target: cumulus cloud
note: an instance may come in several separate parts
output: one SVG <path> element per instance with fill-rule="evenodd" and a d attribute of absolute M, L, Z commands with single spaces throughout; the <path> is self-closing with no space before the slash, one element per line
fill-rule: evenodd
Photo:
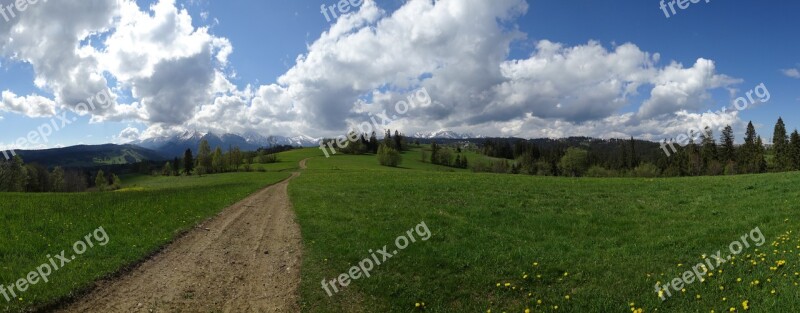
<path fill-rule="evenodd" d="M 2 101 L 0 101 L 0 110 L 10 112 L 22 114 L 31 117 L 43 117 L 55 115 L 55 102 L 47 98 L 38 95 L 18 96 L 10 91 L 2 91 Z"/>
<path fill-rule="evenodd" d="M 142 132 L 126 129 L 126 137 L 150 138 L 192 129 L 221 132 L 324 136 L 344 134 L 348 127 L 368 121 L 371 114 L 394 110 L 394 104 L 418 88 L 425 87 L 433 102 L 410 110 L 391 125 L 408 133 L 444 129 L 494 135 L 537 137 L 557 137 L 573 135 L 658 139 L 685 132 L 685 127 L 711 117 L 702 112 L 713 103 L 712 94 L 717 89 L 730 89 L 741 81 L 717 72 L 715 61 L 699 58 L 689 68 L 678 62 L 662 63 L 660 53 L 643 51 L 633 42 L 607 47 L 597 41 L 571 46 L 549 40 L 538 40 L 528 57 L 510 59 L 511 43 L 528 40 L 514 23 L 530 9 L 526 0 L 410 0 L 391 13 L 380 8 L 374 0 L 366 0 L 358 10 L 342 16 L 307 47 L 307 52 L 297 57 L 293 66 L 271 84 L 238 86 L 230 82 L 228 57 L 235 50 L 228 39 L 211 33 L 207 26 L 197 26 L 186 9 L 177 7 L 174 0 L 159 0 L 148 8 L 140 8 L 134 0 L 60 0 L 41 4 L 14 22 L 0 26 L 0 52 L 7 58 L 32 64 L 36 75 L 36 86 L 56 96 L 50 102 L 40 101 L 38 109 L 15 109 L 29 115 L 46 113 L 48 105 L 73 108 L 77 103 L 103 89 L 130 94 L 131 103 L 116 103 L 105 110 L 93 112 L 92 122 L 130 120 L 142 122 L 148 127 Z M 713 123 L 737 123 L 735 113 Z"/>
<path fill-rule="evenodd" d="M 128 128 L 123 129 L 117 137 L 122 140 L 128 142 L 138 140 L 139 138 L 140 133 L 138 129 L 136 128 L 130 127 L 126 127 Z"/>

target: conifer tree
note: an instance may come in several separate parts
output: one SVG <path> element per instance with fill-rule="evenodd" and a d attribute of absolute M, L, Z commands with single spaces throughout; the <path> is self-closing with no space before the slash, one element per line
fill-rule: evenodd
<path fill-rule="evenodd" d="M 720 158 L 720 160 L 724 163 L 736 162 L 735 140 L 733 130 L 731 126 L 727 125 L 724 129 L 722 133 L 721 139 L 722 143 L 722 148 Z"/>
<path fill-rule="evenodd" d="M 785 171 L 791 169 L 792 165 L 792 162 L 790 154 L 790 149 L 785 125 L 781 117 L 779 118 L 774 128 L 773 143 L 775 166 L 778 171 Z"/>
<path fill-rule="evenodd" d="M 790 135 L 790 154 L 792 162 L 792 170 L 800 170 L 800 133 L 796 130 Z"/>
<path fill-rule="evenodd" d="M 184 171 L 187 176 L 191 176 L 194 168 L 194 164 L 195 162 L 192 153 L 191 149 L 188 149 L 185 151 L 183 163 L 184 161 Z"/>

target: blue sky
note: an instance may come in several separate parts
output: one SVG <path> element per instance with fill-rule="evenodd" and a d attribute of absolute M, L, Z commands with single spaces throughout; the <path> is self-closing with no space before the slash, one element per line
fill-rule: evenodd
<path fill-rule="evenodd" d="M 191 18 L 191 33 L 208 26 L 209 36 L 185 40 L 194 43 L 168 46 L 171 39 L 192 37 L 183 28 L 156 20 L 150 34 L 126 37 L 114 43 L 103 42 L 124 27 L 98 18 L 91 57 L 102 65 L 89 68 L 103 77 L 87 75 L 95 86 L 108 86 L 122 109 L 111 112 L 95 112 L 93 123 L 87 114 L 53 135 L 47 143 L 27 144 L 27 148 L 120 142 L 189 130 L 286 135 L 326 136 L 345 132 L 348 126 L 360 122 L 367 113 L 389 108 L 399 95 L 398 79 L 432 78 L 414 81 L 415 86 L 429 88 L 432 98 L 451 110 L 432 109 L 415 112 L 395 125 L 409 133 L 445 129 L 489 135 L 533 137 L 583 135 L 601 137 L 630 136 L 654 140 L 677 135 L 709 108 L 715 110 L 763 82 L 769 90 L 770 101 L 739 113 L 733 122 L 740 137 L 743 123 L 753 120 L 762 136 L 769 139 L 777 116 L 783 116 L 789 129 L 799 128 L 800 80 L 788 70 L 800 68 L 800 45 L 795 31 L 800 24 L 792 15 L 800 10 L 800 3 L 785 1 L 715 0 L 693 4 L 667 19 L 656 0 L 620 0 L 498 1 L 502 9 L 481 7 L 479 2 L 465 1 L 446 10 L 442 7 L 455 0 L 428 1 L 414 8 L 404 0 L 376 1 L 375 14 L 364 6 L 352 17 L 364 17 L 364 24 L 344 25 L 343 20 L 333 21 L 349 31 L 335 36 L 320 10 L 321 5 L 334 5 L 337 1 L 194 1 L 161 1 L 163 15 L 169 17 L 168 6 L 177 8 L 174 16 L 180 17 L 182 8 Z M 23 44 L 5 45 L 0 52 L 0 90 L 19 96 L 35 95 L 52 100 L 53 109 L 44 104 L 34 111 L 10 105 L 12 98 L 0 107 L 3 127 L 0 144 L 7 145 L 55 118 L 47 112 L 75 117 L 73 95 L 93 95 L 78 82 L 83 79 L 44 69 L 61 50 L 71 51 L 89 41 L 78 37 L 72 47 L 67 40 L 38 55 Z M 559 76 L 558 68 L 550 70 L 503 63 L 510 61 L 556 61 L 560 58 L 582 62 L 579 54 L 570 51 L 600 51 L 611 54 L 623 44 L 632 44 L 637 52 L 657 57 L 641 63 L 638 70 L 664 70 L 673 61 L 680 63 L 680 70 L 692 68 L 700 58 L 714 62 L 708 81 L 697 88 L 688 88 L 689 101 L 658 99 L 651 92 L 656 81 L 677 87 L 698 77 L 680 74 L 625 81 L 639 86 L 634 94 L 610 94 L 589 84 L 617 84 L 620 77 L 631 77 L 630 68 L 611 71 L 613 78 L 573 75 Z M 52 3 L 33 6 L 0 28 L 0 40 L 6 44 L 13 36 L 10 30 L 21 25 L 31 28 L 28 39 L 58 35 L 35 29 L 38 22 L 52 20 L 72 24 L 83 14 L 135 20 L 160 15 L 149 7 L 159 1 L 136 1 L 139 17 L 128 0 L 95 0 L 112 7 L 100 12 L 85 12 L 85 2 L 64 1 L 63 8 L 44 8 Z M 398 56 L 392 56 L 378 43 L 411 41 L 403 35 L 422 32 L 414 22 L 431 24 L 443 30 L 430 36 L 441 41 L 456 37 L 479 46 L 450 44 L 398 48 Z M 162 55 L 138 41 L 163 35 L 170 39 L 156 44 L 175 51 Z M 398 74 L 374 69 L 369 59 L 387 55 L 386 66 L 402 68 Z M 114 64 L 110 60 L 150 52 L 149 62 Z M 668 115 L 644 114 L 644 102 L 670 106 Z M 365 93 L 384 96 L 386 103 L 356 103 Z M 429 14 L 426 20 L 402 19 L 397 10 Z M 555 55 L 544 55 L 542 42 L 557 43 L 560 48 Z M 176 106 L 192 112 L 180 119 L 170 116 Z M 463 23 L 474 17 L 476 23 L 496 24 L 467 29 Z M 232 84 L 229 89 L 208 91 L 219 81 Z M 207 81 L 171 83 L 208 74 Z M 358 31 L 373 30 L 372 38 L 359 40 Z M 211 96 L 187 99 L 186 94 L 211 92 Z M 519 74 L 520 79 L 499 73 L 498 67 Z M 343 70 L 343 57 L 355 55 L 355 59 Z M 179 90 L 184 94 L 167 94 L 158 86 Z M 458 21 L 447 21 L 445 17 L 463 12 Z M 571 83 L 579 87 L 574 95 L 565 90 Z M 208 55 L 194 48 L 212 45 Z M 152 75 L 130 69 L 154 68 Z M 598 94 L 585 102 L 579 93 Z M 378 53 L 364 52 L 365 58 L 358 58 L 359 52 L 378 48 Z M 86 68 L 86 63 L 76 62 L 74 68 Z M 222 73 L 224 79 L 214 79 L 214 73 Z M 684 93 L 679 87 L 666 93 Z M 129 8 L 121 14 L 114 6 Z M 32 99 L 17 99 L 26 106 Z M 304 56 L 304 62 L 295 62 L 299 54 Z M 229 46 L 233 53 L 220 55 Z M 674 114 L 681 109 L 691 116 Z M 244 116 L 232 114 L 250 109 Z M 591 62 L 609 62 L 610 58 Z"/>

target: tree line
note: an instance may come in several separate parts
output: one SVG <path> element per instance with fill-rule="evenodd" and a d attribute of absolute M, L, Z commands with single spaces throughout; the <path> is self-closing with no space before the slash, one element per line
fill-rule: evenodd
<path fill-rule="evenodd" d="M 577 176 L 610 177 L 624 176 L 657 177 L 746 174 L 800 170 L 800 133 L 796 130 L 788 135 L 783 119 L 779 118 L 775 126 L 771 148 L 766 146 L 762 137 L 758 135 L 752 122 L 748 123 L 743 143 L 736 145 L 733 128 L 729 125 L 723 129 L 718 142 L 711 128 L 705 129 L 696 142 L 690 139 L 687 145 L 668 157 L 663 151 L 659 144 L 635 139 L 623 140 L 618 139 L 604 140 L 579 137 L 555 140 L 550 139 L 524 140 L 486 139 L 479 150 L 483 155 L 504 159 L 487 164 L 481 162 L 472 166 L 473 170 L 479 171 L 550 176 Z"/>
<path fill-rule="evenodd" d="M 253 170 L 252 164 L 266 164 L 278 162 L 277 153 L 294 149 L 294 147 L 287 145 L 278 146 L 267 148 L 260 148 L 255 151 L 243 151 L 237 146 L 229 147 L 228 151 L 224 152 L 219 146 L 212 151 L 210 146 L 207 140 L 201 140 L 196 158 L 190 148 L 186 150 L 182 159 L 176 158 L 171 161 L 166 162 L 162 168 L 160 174 L 164 176 L 178 176 L 183 175 L 190 176 L 194 174 L 200 175 L 244 171 L 248 172 Z M 264 170 L 259 168 L 260 172 Z"/>
<path fill-rule="evenodd" d="M 93 186 L 101 191 L 118 189 L 121 185 L 121 181 L 117 175 L 112 173 L 105 174 L 101 169 L 94 175 L 89 171 L 81 169 L 65 169 L 61 167 L 56 167 L 51 170 L 37 163 L 25 164 L 21 156 L 17 155 L 8 160 L 0 161 L 0 192 L 28 192 L 32 193 L 47 192 L 84 192 Z M 89 179 L 94 176 L 94 180 Z"/>

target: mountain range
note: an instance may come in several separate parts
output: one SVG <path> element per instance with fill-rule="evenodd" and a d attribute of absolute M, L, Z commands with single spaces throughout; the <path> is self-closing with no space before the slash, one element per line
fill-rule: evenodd
<path fill-rule="evenodd" d="M 146 160 L 152 160 L 154 161 L 166 159 L 161 154 L 155 151 L 130 144 L 126 145 L 105 144 L 103 145 L 80 145 L 68 147 L 42 150 L 20 150 L 14 151 L 27 163 L 36 163 L 51 167 L 59 166 L 68 168 L 81 167 L 88 167 L 131 164 Z"/>
<path fill-rule="evenodd" d="M 268 148 L 276 146 L 285 145 L 304 147 L 311 147 L 319 145 L 320 138 L 314 138 L 307 136 L 286 137 L 282 136 L 264 136 L 251 132 L 242 135 L 232 134 L 219 135 L 212 133 L 203 133 L 196 131 L 188 131 L 177 135 L 151 138 L 132 142 L 130 144 L 155 151 L 167 158 L 178 157 L 182 156 L 186 149 L 197 151 L 201 140 L 207 140 L 212 148 L 219 147 L 225 150 L 229 147 L 237 146 L 243 150 L 250 151 L 260 148 Z M 412 138 L 423 139 L 466 139 L 485 138 L 482 136 L 478 136 L 468 133 L 460 133 L 444 130 L 435 132 L 414 134 Z"/>
<path fill-rule="evenodd" d="M 218 135 L 213 133 L 203 133 L 196 131 L 188 131 L 181 134 L 139 140 L 121 145 L 112 144 L 94 145 L 82 145 L 42 150 L 17 150 L 16 153 L 23 157 L 25 163 L 37 163 L 50 167 L 58 166 L 67 167 L 88 167 L 131 164 L 146 160 L 155 161 L 169 160 L 176 157 L 182 158 L 185 151 L 190 148 L 196 154 L 201 140 L 207 140 L 212 149 L 219 147 L 226 151 L 229 147 L 238 147 L 245 151 L 253 151 L 258 149 L 286 145 L 298 147 L 313 147 L 318 145 L 321 139 L 304 136 L 287 137 L 279 136 L 263 136 L 252 132 L 241 135 L 233 134 Z M 425 144 L 436 140 L 441 143 L 454 142 L 470 139 L 475 140 L 486 137 L 457 132 L 442 130 L 437 132 L 425 133 L 417 133 L 411 138 L 418 139 Z"/>
<path fill-rule="evenodd" d="M 312 138 L 307 136 L 286 137 L 280 136 L 264 136 L 254 133 L 247 133 L 243 135 L 231 134 L 218 135 L 211 133 L 203 133 L 195 131 L 188 131 L 178 135 L 152 138 L 131 142 L 130 144 L 155 151 L 167 158 L 180 157 L 188 148 L 195 152 L 198 151 L 200 140 L 207 140 L 212 149 L 219 147 L 226 151 L 229 147 L 235 146 L 246 151 L 252 151 L 261 148 L 268 148 L 276 146 L 285 145 L 309 147 L 318 145 L 319 139 Z"/>

